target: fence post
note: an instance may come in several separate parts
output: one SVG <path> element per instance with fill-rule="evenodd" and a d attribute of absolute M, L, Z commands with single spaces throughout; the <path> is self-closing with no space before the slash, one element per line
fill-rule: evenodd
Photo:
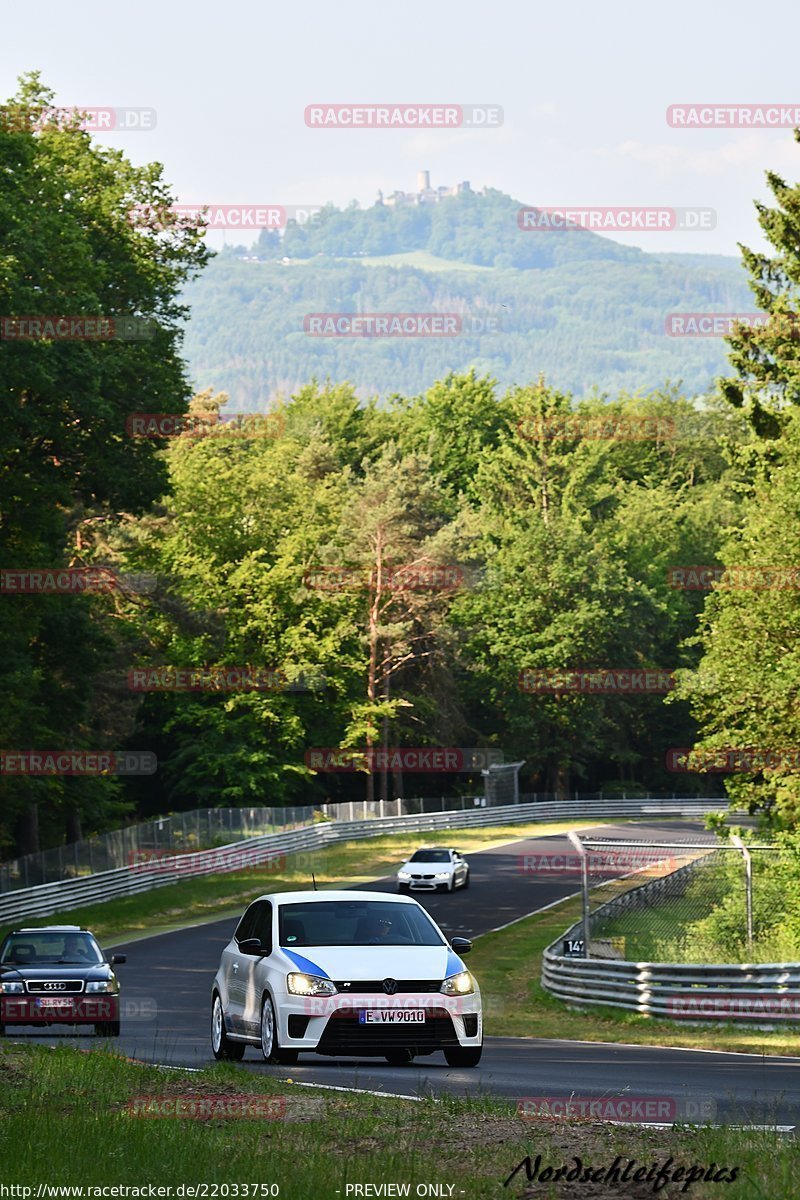
<path fill-rule="evenodd" d="M 745 865 L 746 909 L 747 935 L 748 950 L 752 951 L 753 943 L 753 921 L 752 898 L 752 856 L 740 837 L 732 834 L 731 841 L 742 853 Z"/>
<path fill-rule="evenodd" d="M 569 831 L 567 835 L 570 841 L 577 851 L 581 860 L 583 924 L 584 957 L 589 959 L 590 925 L 589 894 L 588 879 L 588 856 L 579 836 L 573 831 Z"/>

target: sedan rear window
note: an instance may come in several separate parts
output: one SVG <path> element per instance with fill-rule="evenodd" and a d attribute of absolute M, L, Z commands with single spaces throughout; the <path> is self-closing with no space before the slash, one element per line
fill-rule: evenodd
<path fill-rule="evenodd" d="M 288 948 L 315 946 L 413 945 L 418 946 L 438 946 L 446 944 L 441 935 L 423 910 L 415 905 L 387 902 L 354 900 L 286 903 L 279 908 L 279 943 Z"/>

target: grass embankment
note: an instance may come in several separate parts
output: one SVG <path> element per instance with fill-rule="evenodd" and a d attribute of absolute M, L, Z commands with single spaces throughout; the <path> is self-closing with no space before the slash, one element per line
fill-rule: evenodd
<path fill-rule="evenodd" d="M 135 895 L 56 914 L 44 920 L 60 924 L 81 924 L 92 930 L 101 942 L 122 941 L 133 935 L 164 931 L 207 919 L 237 916 L 252 898 L 266 892 L 311 888 L 312 871 L 319 887 L 343 887 L 392 874 L 414 850 L 429 845 L 455 846 L 465 854 L 512 842 L 516 838 L 545 836 L 576 829 L 597 827 L 600 821 L 564 822 L 402 833 L 333 845 L 327 848 L 290 855 L 274 869 L 256 868 L 186 880 Z M 11 926 L 0 927 L 1 938 Z"/>
<path fill-rule="evenodd" d="M 0 1148 L 3 1184 L 29 1187 L 33 1197 L 39 1184 L 132 1187 L 194 1185 L 212 1185 L 199 1195 L 252 1199 L 279 1195 L 281 1200 L 346 1200 L 348 1185 L 407 1184 L 413 1197 L 419 1184 L 453 1185 L 452 1195 L 477 1200 L 511 1197 L 643 1197 L 655 1194 L 652 1182 L 605 1183 L 602 1177 L 620 1155 L 619 1171 L 631 1160 L 649 1171 L 671 1159 L 667 1170 L 701 1168 L 724 1172 L 718 1182 L 668 1183 L 658 1195 L 737 1199 L 796 1195 L 796 1152 L 791 1141 L 772 1132 L 709 1128 L 640 1129 L 592 1123 L 530 1120 L 516 1114 L 516 1101 L 443 1099 L 414 1102 L 299 1087 L 276 1080 L 267 1070 L 252 1072 L 224 1064 L 197 1073 L 166 1072 L 102 1052 L 89 1054 L 71 1048 L 0 1047 Z M 505 1189 L 502 1184 L 527 1155 L 533 1162 L 541 1155 L 540 1168 L 581 1165 L 601 1173 L 594 1184 L 566 1181 L 527 1184 L 524 1167 Z M 202 1111 L 204 1102 L 212 1112 L 230 1111 L 234 1117 L 136 1116 L 135 1111 L 172 1114 L 176 1104 Z M 267 1115 L 243 1116 L 242 1099 L 261 1108 Z M 736 1182 L 723 1184 L 732 1168 L 738 1168 Z"/>
<path fill-rule="evenodd" d="M 658 1020 L 609 1007 L 571 1009 L 545 991 L 540 982 L 543 951 L 582 916 L 580 899 L 569 899 L 549 910 L 525 919 L 497 933 L 489 934 L 477 939 L 468 964 L 479 981 L 486 1008 L 485 1025 L 488 1035 L 569 1039 L 736 1051 L 769 1055 L 798 1055 L 800 1044 L 796 1028 L 789 1027 L 772 1032 L 751 1028 L 745 1029 L 732 1022 L 699 1025 Z"/>

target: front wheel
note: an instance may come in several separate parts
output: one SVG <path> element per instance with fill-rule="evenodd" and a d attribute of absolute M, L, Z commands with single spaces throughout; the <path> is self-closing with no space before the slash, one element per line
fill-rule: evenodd
<path fill-rule="evenodd" d="M 224 1017 L 220 997 L 215 994 L 212 1009 L 212 1051 L 216 1060 L 231 1061 L 240 1061 L 243 1057 L 245 1049 L 245 1044 L 232 1041 L 228 1038 L 224 1024 Z"/>
<path fill-rule="evenodd" d="M 475 1047 L 448 1047 L 444 1049 L 444 1056 L 449 1066 L 456 1068 L 471 1068 L 477 1066 L 481 1060 L 483 1046 L 482 1045 Z"/>
<path fill-rule="evenodd" d="M 298 1062 L 298 1051 L 284 1050 L 279 1047 L 277 1033 L 277 1025 L 272 1001 L 269 996 L 265 996 L 262 1002 L 261 1023 L 261 1051 L 265 1062 L 272 1065 L 292 1065 Z"/>

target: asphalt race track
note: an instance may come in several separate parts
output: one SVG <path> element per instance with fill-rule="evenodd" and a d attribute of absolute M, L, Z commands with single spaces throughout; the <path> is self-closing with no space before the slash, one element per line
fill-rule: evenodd
<path fill-rule="evenodd" d="M 337 1060 L 305 1055 L 296 1066 L 266 1068 L 256 1047 L 247 1049 L 241 1068 L 259 1072 L 267 1070 L 300 1084 L 376 1090 L 406 1096 L 484 1093 L 518 1099 L 530 1097 L 652 1098 L 663 1104 L 647 1111 L 647 1120 L 658 1120 L 658 1113 L 691 1121 L 786 1126 L 800 1125 L 800 1058 L 778 1058 L 588 1042 L 488 1037 L 480 1067 L 468 1071 L 449 1068 L 440 1054 L 418 1059 L 405 1068 L 390 1067 L 381 1060 Z M 129 1056 L 173 1067 L 199 1067 L 213 1062 L 209 1042 L 210 990 L 221 952 L 237 922 L 229 919 L 114 946 L 129 957 L 119 971 L 123 986 L 123 1032 L 116 1046 Z M 575 877 L 535 877 L 520 870 L 521 856 L 536 853 L 570 854 L 573 848 L 564 836 L 515 841 L 470 856 L 471 888 L 451 894 L 415 894 L 448 935 L 474 936 L 495 929 L 577 890 Z M 649 840 L 693 839 L 704 828 L 697 822 L 657 819 L 651 822 L 597 827 L 598 835 Z M 35 1043 L 109 1047 L 94 1034 L 16 1032 L 13 1039 Z M 362 886 L 375 890 L 394 890 L 393 878 Z M 243 893 L 242 908 L 254 897 Z"/>

